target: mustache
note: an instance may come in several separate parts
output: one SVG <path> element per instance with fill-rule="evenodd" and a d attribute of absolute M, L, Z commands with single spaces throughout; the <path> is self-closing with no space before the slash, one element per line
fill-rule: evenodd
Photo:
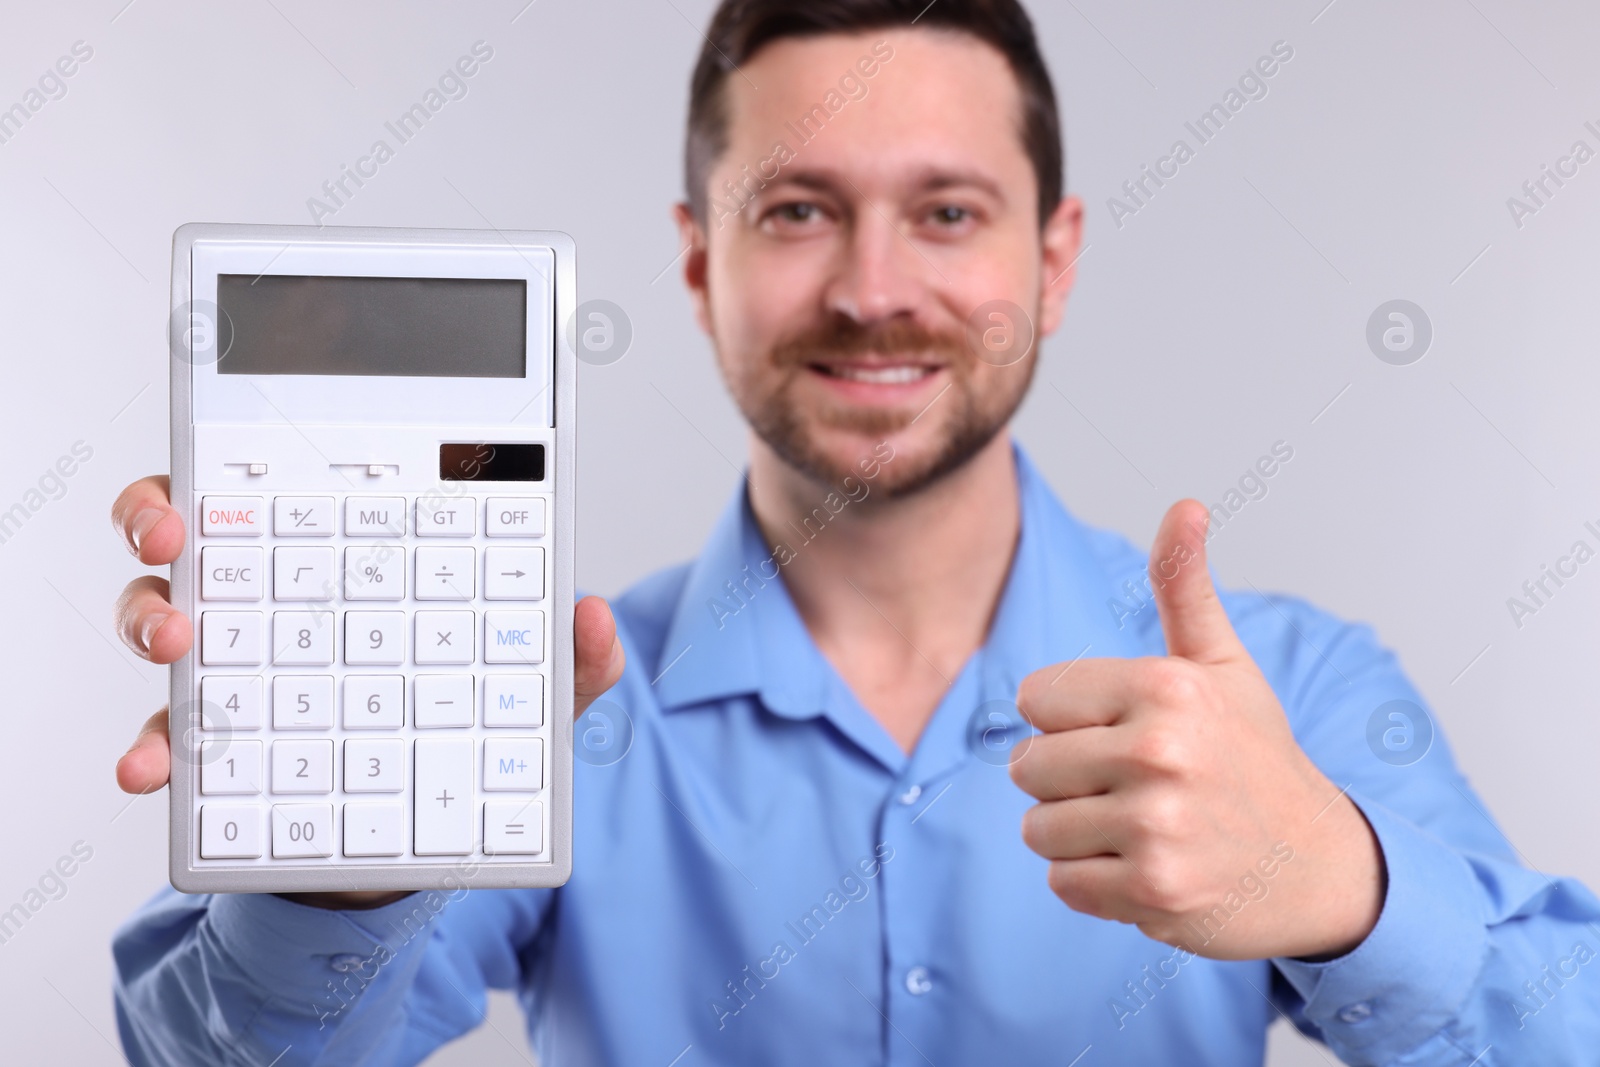
<path fill-rule="evenodd" d="M 962 366 L 968 354 L 964 334 L 934 331 L 911 319 L 899 318 L 864 324 L 843 315 L 836 315 L 783 339 L 771 351 L 772 362 L 778 367 L 801 367 L 818 362 L 875 354 L 887 357 L 898 355 L 929 356 L 952 366 Z"/>

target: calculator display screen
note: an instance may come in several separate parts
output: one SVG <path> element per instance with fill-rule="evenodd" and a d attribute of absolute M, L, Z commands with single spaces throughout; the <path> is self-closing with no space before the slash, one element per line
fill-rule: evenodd
<path fill-rule="evenodd" d="M 219 348 L 226 353 L 216 366 L 222 374 L 411 376 L 523 378 L 526 370 L 527 281 L 517 279 L 419 278 L 218 274 Z"/>

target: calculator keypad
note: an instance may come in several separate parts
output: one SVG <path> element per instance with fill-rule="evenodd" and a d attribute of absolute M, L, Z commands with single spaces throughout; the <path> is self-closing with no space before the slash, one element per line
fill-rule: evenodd
<path fill-rule="evenodd" d="M 544 852 L 548 838 L 542 792 L 550 781 L 544 596 L 547 589 L 546 497 L 428 495 L 202 495 L 199 528 L 199 647 L 195 674 L 204 713 L 195 737 L 200 859 L 259 865 L 307 861 L 438 862 L 438 858 L 479 855 L 523 862 Z"/>

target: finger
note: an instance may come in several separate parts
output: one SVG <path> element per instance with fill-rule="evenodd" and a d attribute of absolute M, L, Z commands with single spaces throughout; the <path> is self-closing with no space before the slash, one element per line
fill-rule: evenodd
<path fill-rule="evenodd" d="M 1014 783 L 1027 794 L 1041 801 L 1093 796 L 1104 793 L 1122 783 L 1127 777 L 1121 750 L 1127 744 L 1116 736 L 1124 731 L 1119 727 L 1092 726 L 1069 731 L 1028 736 L 1016 745 L 1010 758 L 1009 771 Z"/>
<path fill-rule="evenodd" d="M 603 598 L 588 596 L 579 601 L 574 612 L 574 715 L 581 716 L 595 699 L 615 685 L 621 676 L 626 657 L 617 635 L 615 621 L 607 602 Z"/>
<path fill-rule="evenodd" d="M 169 564 L 178 558 L 183 546 L 185 534 L 182 517 L 170 503 L 170 487 L 168 475 L 157 475 L 139 479 L 124 489 L 113 504 L 111 511 L 112 523 L 132 554 L 148 565 L 158 566 Z"/>
<path fill-rule="evenodd" d="M 125 792 L 139 794 L 151 792 L 167 784 L 170 771 L 170 754 L 167 728 L 168 718 L 167 708 L 163 708 L 147 720 L 133 744 L 116 764 L 116 776 L 118 784 Z"/>
<path fill-rule="evenodd" d="M 1183 694 L 1184 675 L 1196 668 L 1159 656 L 1155 657 L 1086 659 L 1048 667 L 1028 675 L 1018 688 L 1017 703 L 1020 714 L 1032 725 L 1045 733 L 1119 723 L 1142 704 L 1163 703 Z"/>
<path fill-rule="evenodd" d="M 1210 514 L 1204 505 L 1192 498 L 1178 501 L 1167 511 L 1152 546 L 1148 567 L 1169 655 L 1206 663 L 1226 662 L 1244 651 L 1219 600 L 1207 567 L 1205 543 Z"/>
<path fill-rule="evenodd" d="M 168 580 L 146 574 L 128 583 L 118 601 L 114 612 L 117 629 L 125 644 L 136 653 L 154 663 L 163 664 L 174 662 L 186 654 L 192 644 L 192 627 L 187 617 L 169 603 L 170 589 Z"/>
<path fill-rule="evenodd" d="M 1063 664 L 1054 664 L 1026 676 L 1018 688 L 1017 707 L 1024 719 L 1039 730 L 1049 732 L 1115 723 L 1134 697 L 1129 688 L 1128 665 L 1134 661 L 1118 659 L 1081 659 Z"/>
<path fill-rule="evenodd" d="M 1127 804 L 1124 798 L 1107 794 L 1096 796 L 1049 801 L 1037 804 L 1025 812 L 1021 823 L 1022 839 L 1031 851 L 1049 860 L 1081 859 L 1096 856 L 1124 856 L 1128 845 L 1115 829 L 1121 822 L 1117 808 Z"/>
<path fill-rule="evenodd" d="M 1131 924 L 1154 922 L 1168 918 L 1164 912 L 1137 904 L 1143 877 L 1127 859 L 1117 856 L 1093 856 L 1081 859 L 1051 861 L 1047 876 L 1049 887 L 1068 906 L 1081 913 L 1104 919 Z"/>

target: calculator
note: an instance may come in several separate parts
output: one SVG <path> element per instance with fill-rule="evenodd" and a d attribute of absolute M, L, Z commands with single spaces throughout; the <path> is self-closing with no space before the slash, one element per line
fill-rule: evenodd
<path fill-rule="evenodd" d="M 186 519 L 186 546 L 171 570 L 171 602 L 194 620 L 194 649 L 171 667 L 170 880 L 183 892 L 268 892 L 540 887 L 564 884 L 571 870 L 575 355 L 566 323 L 575 316 L 574 242 L 557 232 L 189 224 L 175 232 L 171 332 L 171 501 Z"/>

